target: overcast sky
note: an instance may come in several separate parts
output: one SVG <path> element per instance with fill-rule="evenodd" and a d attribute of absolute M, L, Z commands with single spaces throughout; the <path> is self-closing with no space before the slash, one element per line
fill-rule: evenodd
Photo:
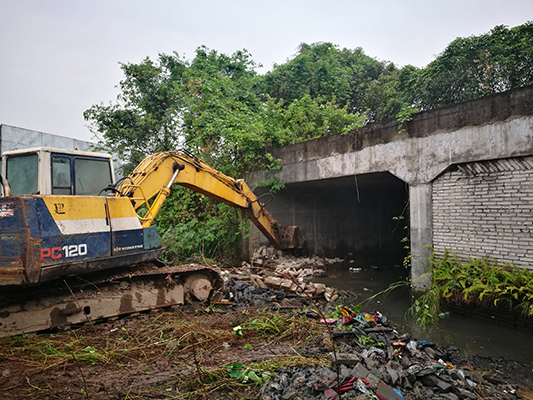
<path fill-rule="evenodd" d="M 261 74 L 272 69 L 272 65 L 284 63 L 294 55 L 300 43 L 328 42 L 351 49 L 361 47 L 367 55 L 382 60 L 392 61 L 398 66 L 409 64 L 423 68 L 455 38 L 486 33 L 496 25 L 517 26 L 533 19 L 533 0 L 261 0 L 0 0 L 0 123 L 86 140 L 93 140 L 82 113 L 94 104 L 115 102 L 118 92 L 116 87 L 122 78 L 119 63 L 137 63 L 146 57 L 156 58 L 159 53 L 178 53 L 191 60 L 196 48 L 202 45 L 229 55 L 240 49 L 248 49 L 255 61 L 262 64 Z"/>

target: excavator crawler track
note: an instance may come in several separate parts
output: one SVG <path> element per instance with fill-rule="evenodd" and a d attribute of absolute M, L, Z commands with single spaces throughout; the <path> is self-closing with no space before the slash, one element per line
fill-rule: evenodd
<path fill-rule="evenodd" d="M 68 326 L 83 323 L 91 323 L 106 318 L 196 301 L 206 301 L 224 288 L 219 268 L 193 264 L 161 267 L 150 263 L 135 267 L 129 267 L 118 272 L 113 271 L 69 278 L 22 291 L 20 287 L 4 290 L 0 295 L 0 337 L 40 331 L 52 328 Z"/>

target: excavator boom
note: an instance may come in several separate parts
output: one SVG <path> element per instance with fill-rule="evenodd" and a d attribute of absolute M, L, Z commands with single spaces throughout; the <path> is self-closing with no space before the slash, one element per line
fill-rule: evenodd
<path fill-rule="evenodd" d="M 279 249 L 301 248 L 304 240 L 300 228 L 295 226 L 285 227 L 280 226 L 271 216 L 245 182 L 241 179 L 237 180 L 227 176 L 216 170 L 200 159 L 182 152 L 174 151 L 155 153 L 144 159 L 122 183 L 119 187 L 116 196 L 131 198 L 135 209 L 139 209 L 143 204 L 147 206 L 149 211 L 142 220 L 143 227 L 148 227 L 156 216 L 163 202 L 170 192 L 171 185 L 178 184 L 228 205 L 241 209 L 268 239 L 271 244 Z M 147 200 L 158 194 L 151 206 Z M 162 187 L 161 183 L 168 180 L 168 184 Z"/>

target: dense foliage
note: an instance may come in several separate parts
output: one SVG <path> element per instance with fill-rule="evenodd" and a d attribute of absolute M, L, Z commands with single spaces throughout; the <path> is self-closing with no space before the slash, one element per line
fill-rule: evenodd
<path fill-rule="evenodd" d="M 302 44 L 296 56 L 285 64 L 276 66 L 264 77 L 264 92 L 275 98 L 291 101 L 308 94 L 313 98 L 321 96 L 327 99 L 334 99 L 351 112 L 367 112 L 368 123 L 395 117 L 404 104 L 422 110 L 430 109 L 508 90 L 512 88 L 533 84 L 533 22 L 512 28 L 497 26 L 487 34 L 456 39 L 424 69 L 409 65 L 399 68 L 392 63 L 374 59 L 364 54 L 362 49 L 341 49 L 329 43 Z"/>
<path fill-rule="evenodd" d="M 456 39 L 432 62 L 424 69 L 419 72 L 416 88 L 417 92 L 416 104 L 423 109 L 427 109 L 472 99 L 486 95 L 500 92 L 521 86 L 533 84 L 533 23 L 529 22 L 523 25 L 510 29 L 503 26 L 496 26 L 490 33 L 482 35 Z"/>
<path fill-rule="evenodd" d="M 353 50 L 339 48 L 330 43 L 316 43 L 310 45 L 302 43 L 296 56 L 285 64 L 275 66 L 272 72 L 267 73 L 264 78 L 264 92 L 272 97 L 289 102 L 302 98 L 307 95 L 313 98 L 322 97 L 329 101 L 334 100 L 352 112 L 364 112 L 369 108 L 365 100 L 365 95 L 371 83 L 378 80 L 392 64 L 388 62 L 381 62 L 366 55 L 360 47 Z"/>
<path fill-rule="evenodd" d="M 162 241 L 167 247 L 165 257 L 167 261 L 180 261 L 193 259 L 201 255 L 205 257 L 202 261 L 210 261 L 214 259 L 229 265 L 235 264 L 239 260 L 242 241 L 242 232 L 247 232 L 247 225 L 241 217 L 240 211 L 224 204 L 216 202 L 197 193 L 193 193 L 182 187 L 174 187 L 170 197 L 166 201 L 164 208 L 157 220 L 157 225 Z"/>
<path fill-rule="evenodd" d="M 313 99 L 307 95 L 289 102 L 274 99 L 261 92 L 262 78 L 255 71 L 257 66 L 246 51 L 237 51 L 231 57 L 200 46 L 193 60 L 185 60 L 177 55 L 160 55 L 157 61 L 146 59 L 138 64 L 122 64 L 125 80 L 120 82 L 121 93 L 116 103 L 109 105 L 95 105 L 85 112 L 85 118 L 90 121 L 95 132 L 100 132 L 101 145 L 119 155 L 126 163 L 124 173 L 129 173 L 145 156 L 159 151 L 184 149 L 202 158 L 213 167 L 230 176 L 238 178 L 252 167 L 275 168 L 277 164 L 270 154 L 271 148 L 331 134 L 345 133 L 363 124 L 365 117 L 338 106 L 334 99 L 320 96 Z M 226 260 L 239 253 L 240 235 L 243 225 L 238 212 L 201 196 L 181 189 L 176 190 L 165 204 L 156 223 L 163 240 L 170 250 L 169 257 L 183 260 L 193 255 L 202 254 L 208 257 L 224 256 Z"/>
<path fill-rule="evenodd" d="M 160 55 L 157 62 L 147 58 L 139 64 L 122 64 L 125 80 L 120 82 L 121 93 L 116 104 L 107 105 L 95 105 L 85 112 L 85 118 L 90 121 L 93 131 L 99 135 L 102 145 L 116 153 L 132 167 L 138 164 L 144 157 L 157 151 L 185 149 L 202 158 L 212 166 L 231 176 L 239 176 L 253 167 L 268 167 L 273 165 L 269 150 L 280 146 L 331 134 L 344 133 L 362 124 L 365 118 L 338 105 L 335 98 L 305 95 L 288 101 L 284 99 L 275 99 L 261 91 L 264 78 L 256 73 L 257 66 L 246 51 L 238 51 L 230 56 L 200 46 L 191 62 L 176 55 Z"/>
<path fill-rule="evenodd" d="M 487 309 L 495 309 L 506 313 L 513 312 L 520 313 L 528 317 L 533 316 L 533 272 L 508 264 L 499 265 L 496 260 L 487 257 L 476 259 L 472 258 L 466 262 L 459 260 L 456 255 L 449 251 L 445 251 L 444 255 L 438 259 L 433 252 L 430 261 L 432 282 L 430 289 L 414 302 L 409 311 L 423 327 L 436 322 L 444 302 L 453 303 L 461 305 L 477 305 Z"/>
<path fill-rule="evenodd" d="M 157 60 L 145 59 L 139 63 L 121 64 L 125 78 L 118 84 L 121 91 L 116 103 L 107 105 L 94 105 L 83 114 L 103 147 L 113 152 L 125 161 L 124 172 L 129 173 L 146 155 L 165 150 L 186 149 L 226 174 L 238 178 L 252 168 L 276 168 L 278 163 L 270 154 L 273 148 L 328 135 L 346 133 L 365 123 L 397 117 L 400 130 L 412 113 L 533 83 L 533 22 L 513 28 L 498 26 L 487 34 L 456 39 L 425 68 L 417 68 L 409 65 L 399 68 L 390 62 L 377 60 L 365 54 L 362 49 L 342 49 L 330 43 L 301 44 L 295 57 L 263 75 L 257 73 L 258 66 L 245 49 L 226 56 L 203 46 L 198 48 L 193 60 L 187 60 L 177 54 L 160 54 Z M 203 199 L 200 206 L 187 217 L 175 204 L 188 204 L 198 197 L 180 190 L 182 198 L 162 209 L 163 218 L 157 222 L 163 229 L 164 237 L 183 238 L 198 230 L 203 236 L 195 236 L 189 249 L 167 242 L 180 256 L 222 248 L 215 239 L 211 245 L 206 242 L 209 236 L 201 225 L 220 212 L 227 213 Z M 163 219 L 186 225 L 164 225 Z M 231 222 L 233 228 L 242 224 Z"/>

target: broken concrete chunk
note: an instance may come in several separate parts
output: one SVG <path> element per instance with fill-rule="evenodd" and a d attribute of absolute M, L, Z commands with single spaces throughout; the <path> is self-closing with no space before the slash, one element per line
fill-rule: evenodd
<path fill-rule="evenodd" d="M 389 386 L 382 381 L 380 381 L 376 386 L 376 390 L 388 400 L 400 400 L 404 397 L 401 396 L 396 392 Z"/>
<path fill-rule="evenodd" d="M 369 382 L 371 386 L 375 387 L 381 380 L 380 378 L 375 375 L 371 372 L 369 372 L 366 377 L 365 379 Z"/>
<path fill-rule="evenodd" d="M 335 359 L 335 355 L 333 353 L 329 353 L 330 363 L 332 366 L 341 365 L 348 365 L 350 366 L 360 364 L 361 356 L 357 353 L 337 353 Z"/>
<path fill-rule="evenodd" d="M 280 287 L 285 290 L 287 290 L 292 286 L 293 282 L 290 280 L 286 279 L 282 279 L 280 283 Z"/>
<path fill-rule="evenodd" d="M 428 375 L 433 374 L 435 373 L 435 369 L 433 367 L 429 366 L 427 367 L 426 367 L 417 372 L 416 371 L 416 376 L 420 377 Z"/>
<path fill-rule="evenodd" d="M 456 395 L 453 393 L 443 393 L 445 394 L 441 394 L 439 398 L 440 398 L 444 400 L 460 400 L 460 397 Z"/>
<path fill-rule="evenodd" d="M 308 268 L 302 270 L 300 270 L 299 275 L 300 276 L 304 277 L 303 276 L 307 277 L 308 276 L 312 276 L 313 274 L 313 270 Z"/>
<path fill-rule="evenodd" d="M 455 394 L 456 392 L 460 398 L 461 399 L 467 399 L 476 400 L 478 397 L 473 393 L 465 389 L 457 387 L 455 387 L 454 390 Z"/>
<path fill-rule="evenodd" d="M 250 277 L 251 281 L 252 284 L 262 289 L 266 289 L 267 287 L 267 286 L 263 280 L 259 275 L 255 275 L 253 273 Z"/>
<path fill-rule="evenodd" d="M 363 360 L 364 363 L 369 370 L 379 367 L 379 363 L 376 361 L 368 357 L 364 357 Z"/>
<path fill-rule="evenodd" d="M 315 283 L 316 292 L 314 293 L 317 295 L 319 295 L 325 292 L 326 290 L 326 285 L 319 283 Z"/>
<path fill-rule="evenodd" d="M 451 392 L 452 389 L 452 385 L 440 379 L 435 375 L 433 374 L 423 376 L 420 380 L 426 386 L 434 388 L 434 390 L 440 393 L 447 393 Z"/>
<path fill-rule="evenodd" d="M 331 295 L 326 292 L 324 294 L 325 299 L 329 302 L 333 302 L 337 300 L 339 296 L 335 293 Z"/>
<path fill-rule="evenodd" d="M 442 393 L 447 393 L 451 392 L 453 386 L 451 384 L 439 379 L 437 386 L 439 392 Z"/>
<path fill-rule="evenodd" d="M 265 281 L 264 281 L 267 286 L 273 288 L 278 288 L 280 287 L 282 282 L 282 278 L 272 276 L 265 278 Z"/>
<path fill-rule="evenodd" d="M 387 369 L 385 366 L 381 366 L 379 369 L 377 375 L 375 372 L 375 375 L 380 376 L 384 383 L 385 382 L 387 384 L 391 384 L 392 380 L 390 374 L 389 374 Z"/>
<path fill-rule="evenodd" d="M 391 383 L 393 386 L 397 383 L 399 378 L 400 378 L 399 374 L 396 369 L 389 367 L 387 367 L 387 371 L 391 379 Z"/>
<path fill-rule="evenodd" d="M 426 375 L 422 376 L 420 380 L 425 386 L 430 387 L 437 387 L 439 382 L 439 379 L 433 374 L 429 374 L 431 375 Z"/>
<path fill-rule="evenodd" d="M 342 364 L 341 363 L 339 370 L 339 374 L 341 378 L 341 380 L 350 379 L 351 377 L 351 369 L 349 369 L 346 365 Z"/>
<path fill-rule="evenodd" d="M 369 372 L 363 365 L 360 361 L 359 363 L 356 364 L 352 371 L 353 375 L 356 377 L 366 378 Z"/>

